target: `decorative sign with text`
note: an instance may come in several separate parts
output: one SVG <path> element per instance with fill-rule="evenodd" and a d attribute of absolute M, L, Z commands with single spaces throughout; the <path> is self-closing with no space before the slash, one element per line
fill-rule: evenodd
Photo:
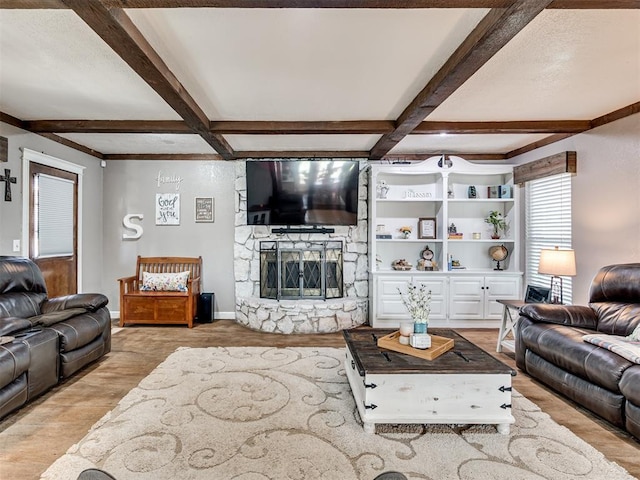
<path fill-rule="evenodd" d="M 214 199 L 211 197 L 195 197 L 195 222 L 199 223 L 204 222 L 214 222 Z"/>
<path fill-rule="evenodd" d="M 156 196 L 156 225 L 180 225 L 180 193 L 158 193 Z"/>
<path fill-rule="evenodd" d="M 166 175 L 160 170 L 156 178 L 158 188 L 159 187 L 165 184 L 171 184 L 175 185 L 176 191 L 180 189 L 181 184 L 184 179 L 176 174 L 172 174 Z"/>

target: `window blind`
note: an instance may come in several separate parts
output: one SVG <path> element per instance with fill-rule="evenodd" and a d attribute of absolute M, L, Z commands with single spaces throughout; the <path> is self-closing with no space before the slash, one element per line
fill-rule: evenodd
<path fill-rule="evenodd" d="M 35 248 L 35 257 L 74 255 L 74 190 L 75 185 L 73 181 L 38 173 L 35 177 L 35 218 L 36 224 L 34 229 L 36 237 Z"/>
<path fill-rule="evenodd" d="M 528 284 L 549 287 L 551 276 L 537 273 L 541 249 L 552 249 L 557 246 L 561 249 L 572 249 L 571 182 L 572 174 L 561 174 L 527 182 L 526 187 L 526 210 L 525 214 L 526 252 L 526 276 Z M 563 302 L 570 304 L 572 300 L 572 282 L 571 277 L 563 277 Z"/>

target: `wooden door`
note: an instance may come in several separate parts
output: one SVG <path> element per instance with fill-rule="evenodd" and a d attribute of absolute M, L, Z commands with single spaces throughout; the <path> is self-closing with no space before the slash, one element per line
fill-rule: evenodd
<path fill-rule="evenodd" d="M 49 298 L 77 293 L 77 269 L 78 179 L 77 174 L 31 162 L 30 167 L 30 186 L 29 190 L 30 205 L 29 226 L 30 230 L 29 241 L 30 258 L 37 264 L 42 271 L 45 281 Z M 60 185 L 60 202 L 57 201 L 58 190 L 56 185 Z M 62 240 L 61 245 L 57 245 L 57 240 Z M 54 188 L 43 188 L 52 184 Z"/>

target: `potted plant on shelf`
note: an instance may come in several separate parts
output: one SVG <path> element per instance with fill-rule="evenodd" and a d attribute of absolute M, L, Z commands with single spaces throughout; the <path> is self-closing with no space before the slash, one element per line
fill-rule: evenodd
<path fill-rule="evenodd" d="M 508 226 L 501 212 L 495 211 L 490 211 L 489 215 L 485 219 L 485 223 L 491 224 L 493 229 L 491 236 L 492 239 L 497 239 L 501 238 L 501 232 L 506 232 Z"/>

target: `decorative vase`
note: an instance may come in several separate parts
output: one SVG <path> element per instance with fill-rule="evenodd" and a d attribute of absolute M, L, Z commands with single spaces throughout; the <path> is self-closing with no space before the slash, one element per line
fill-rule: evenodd
<path fill-rule="evenodd" d="M 426 334 L 427 332 L 427 323 L 424 319 L 414 320 L 414 333 L 419 334 Z"/>
<path fill-rule="evenodd" d="M 414 326 L 413 322 L 402 322 L 399 328 L 399 332 L 401 336 L 409 337 L 411 333 L 414 333 Z"/>

